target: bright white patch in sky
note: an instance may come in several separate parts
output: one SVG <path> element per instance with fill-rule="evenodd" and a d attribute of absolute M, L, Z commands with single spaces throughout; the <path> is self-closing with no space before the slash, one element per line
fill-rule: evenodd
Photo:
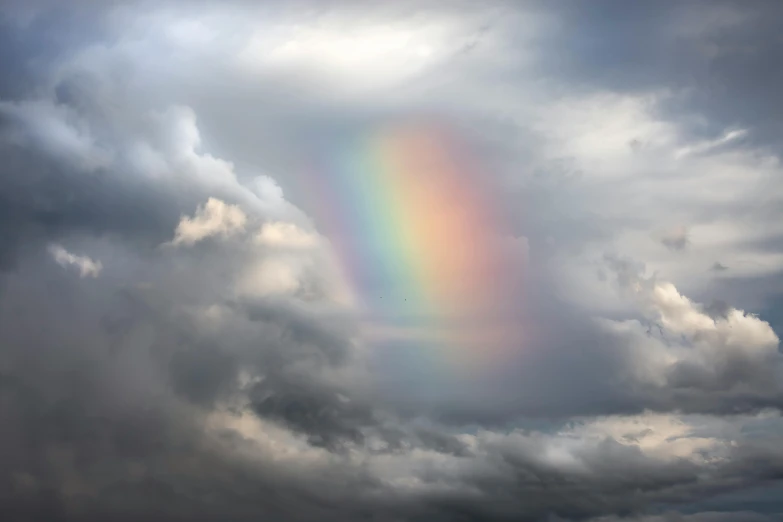
<path fill-rule="evenodd" d="M 192 245 L 208 237 L 215 236 L 229 237 L 243 230 L 248 217 L 238 206 L 227 204 L 215 198 L 209 198 L 205 205 L 199 207 L 193 217 L 183 216 L 175 232 L 175 236 L 171 243 L 175 245 Z"/>
<path fill-rule="evenodd" d="M 280 222 L 273 222 L 264 224 L 255 239 L 260 244 L 280 248 L 309 248 L 317 245 L 319 239 L 314 234 L 306 232 L 295 225 L 290 223 Z"/>
<path fill-rule="evenodd" d="M 95 261 L 88 257 L 76 255 L 68 251 L 63 247 L 59 245 L 50 245 L 49 252 L 57 263 L 64 268 L 74 267 L 79 271 L 80 277 L 98 277 L 103 268 L 101 261 Z"/>

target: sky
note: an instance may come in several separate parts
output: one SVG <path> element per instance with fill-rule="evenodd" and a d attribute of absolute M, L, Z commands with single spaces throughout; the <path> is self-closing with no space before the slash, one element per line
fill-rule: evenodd
<path fill-rule="evenodd" d="M 177 1 L 5 0 L 0 8 L 0 519 L 12 521 L 246 521 L 500 522 L 783 522 L 783 164 L 783 73 L 783 4 L 777 1 L 364 1 L 339 0 Z"/>

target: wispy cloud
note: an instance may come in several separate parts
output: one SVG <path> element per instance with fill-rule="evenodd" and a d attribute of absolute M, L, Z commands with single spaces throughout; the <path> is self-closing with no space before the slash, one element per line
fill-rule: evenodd
<path fill-rule="evenodd" d="M 98 277 L 103 269 L 103 264 L 99 261 L 95 261 L 88 257 L 76 255 L 68 251 L 60 245 L 50 245 L 49 252 L 57 263 L 64 268 L 77 268 L 81 277 Z"/>

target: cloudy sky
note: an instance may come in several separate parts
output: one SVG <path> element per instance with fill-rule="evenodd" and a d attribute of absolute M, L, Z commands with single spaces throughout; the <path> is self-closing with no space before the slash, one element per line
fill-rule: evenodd
<path fill-rule="evenodd" d="M 777 1 L 398 1 L 5 1 L 0 7 L 0 518 L 11 521 L 417 521 L 770 522 L 783 520 L 783 352 L 783 103 L 783 4 Z"/>

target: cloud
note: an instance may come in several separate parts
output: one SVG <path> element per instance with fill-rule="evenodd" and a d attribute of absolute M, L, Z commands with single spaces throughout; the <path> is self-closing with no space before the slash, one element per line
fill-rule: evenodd
<path fill-rule="evenodd" d="M 20 133 L 11 138 L 38 146 L 54 156 L 77 164 L 79 168 L 89 171 L 107 167 L 111 161 L 107 151 L 101 149 L 91 135 L 89 130 L 81 125 L 74 111 L 66 106 L 52 104 L 45 100 L 35 100 L 16 103 L 4 102 L 0 105 L 0 114 L 17 125 Z"/>
<path fill-rule="evenodd" d="M 265 223 L 255 238 L 256 242 L 262 245 L 278 248 L 308 248 L 317 245 L 318 239 L 312 234 L 302 230 L 294 224 L 281 222 Z"/>
<path fill-rule="evenodd" d="M 67 10 L 46 2 L 9 2 L 0 19 L 0 99 L 0 426 L 0 510 L 9 520 L 372 520 L 401 522 L 462 520 L 703 522 L 775 520 L 783 466 L 780 333 L 771 307 L 783 265 L 777 92 L 776 6 L 735 2 L 576 3 L 372 3 L 299 1 L 286 6 L 238 1 L 222 3 L 71 2 Z M 520 280 L 497 283 L 522 290 L 511 303 L 522 335 L 496 361 L 489 350 L 475 350 L 464 362 L 454 352 L 433 353 L 393 338 L 360 315 L 346 277 L 351 273 L 321 223 L 306 214 L 300 172 L 324 170 L 306 159 L 330 137 L 422 114 L 458 129 L 474 147 L 482 178 L 502 188 L 493 206 L 509 214 L 499 247 L 520 270 Z M 427 328 L 414 324 L 391 333 L 416 341 Z M 375 161 L 361 146 L 342 159 Z"/>
<path fill-rule="evenodd" d="M 680 513 L 674 512 L 662 515 L 646 516 L 626 518 L 610 517 L 601 517 L 593 520 L 596 522 L 704 522 L 737 522 L 741 521 L 754 522 L 772 522 L 780 519 L 775 515 L 766 515 L 752 512 L 742 511 L 734 512 L 707 512 L 685 515 Z"/>
<path fill-rule="evenodd" d="M 644 321 L 632 320 L 604 322 L 611 332 L 623 337 L 628 344 L 639 346 L 634 354 L 637 378 L 673 393 L 681 408 L 711 411 L 717 404 L 710 405 L 705 393 L 719 393 L 726 408 L 756 408 L 765 403 L 770 406 L 780 405 L 781 391 L 777 385 L 783 363 L 779 349 L 780 340 L 768 323 L 751 314 L 724 305 L 720 315 L 714 316 L 710 308 L 695 303 L 683 295 L 670 283 L 642 276 L 638 268 L 626 262 L 611 260 L 618 281 L 632 299 L 637 302 Z M 645 322 L 648 326 L 645 340 L 643 331 Z"/>
<path fill-rule="evenodd" d="M 222 201 L 215 198 L 209 198 L 206 203 L 198 208 L 192 218 L 186 216 L 182 217 L 175 231 L 175 236 L 172 241 L 172 245 L 192 245 L 208 237 L 217 236 L 228 237 L 242 231 L 247 221 L 247 216 L 238 206 L 228 205 Z"/>
<path fill-rule="evenodd" d="M 680 251 L 685 249 L 689 242 L 687 228 L 680 226 L 661 234 L 660 240 L 663 245 L 671 250 Z"/>
<path fill-rule="evenodd" d="M 103 268 L 101 261 L 94 261 L 88 257 L 75 255 L 68 251 L 60 245 L 51 245 L 48 250 L 56 262 L 62 267 L 67 268 L 72 266 L 77 268 L 82 278 L 87 277 L 98 277 Z"/>
<path fill-rule="evenodd" d="M 683 148 L 677 151 L 675 155 L 677 157 L 682 157 L 686 155 L 703 153 L 742 138 L 747 134 L 747 130 L 743 129 L 739 129 L 726 132 L 722 137 L 712 140 L 705 141 L 689 146 Z"/>

